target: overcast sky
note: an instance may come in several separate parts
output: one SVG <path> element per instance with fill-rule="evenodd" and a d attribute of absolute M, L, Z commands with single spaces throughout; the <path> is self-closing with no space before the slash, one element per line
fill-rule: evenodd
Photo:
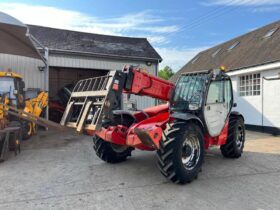
<path fill-rule="evenodd" d="M 280 0 L 204 0 L 200 1 L 188 0 L 80 0 L 43 0 L 39 1 L 31 0 L 24 0 L 10 1 L 0 0 L 0 11 L 10 14 L 25 23 L 95 33 L 114 35 L 141 37 L 147 37 L 150 42 L 164 59 L 161 66 L 170 65 L 176 72 L 180 68 L 198 53 L 198 52 L 265 25 L 280 19 Z"/>

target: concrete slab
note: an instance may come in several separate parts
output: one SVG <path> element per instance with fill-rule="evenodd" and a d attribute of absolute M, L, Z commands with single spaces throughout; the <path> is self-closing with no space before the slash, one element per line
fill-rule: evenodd
<path fill-rule="evenodd" d="M 68 133 L 59 133 L 52 131 L 41 131 L 30 141 L 24 143 L 22 153 L 15 157 L 11 154 L 8 160 L 0 165 L 0 180 L 2 180 L 0 190 L 0 209 L 139 209 L 279 209 L 280 205 L 279 195 L 280 191 L 280 138 L 258 133 L 248 132 L 244 155 L 239 159 L 234 160 L 222 158 L 218 148 L 211 148 L 207 153 L 202 172 L 197 180 L 187 185 L 177 185 L 169 182 L 161 175 L 156 166 L 156 155 L 152 152 L 134 151 L 132 156 L 128 161 L 118 164 L 108 164 L 98 159 L 92 149 L 92 143 L 90 137 L 75 135 Z"/>

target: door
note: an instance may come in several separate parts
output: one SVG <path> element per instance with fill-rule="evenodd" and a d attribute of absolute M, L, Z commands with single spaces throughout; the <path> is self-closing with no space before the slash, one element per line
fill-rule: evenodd
<path fill-rule="evenodd" d="M 210 136 L 215 137 L 213 136 L 218 136 L 221 132 L 224 126 L 232 106 L 232 92 L 230 80 L 224 80 L 222 81 L 212 81 L 209 87 L 208 93 L 207 96 L 206 104 L 204 107 L 204 116 L 205 120 L 208 130 Z"/>
<path fill-rule="evenodd" d="M 279 107 L 280 100 L 280 96 L 279 92 L 280 88 L 280 83 L 279 79 L 269 80 L 267 80 L 263 79 L 263 106 L 263 111 L 262 115 L 263 117 L 262 122 L 263 120 L 263 126 L 266 126 L 280 129 L 280 118 L 279 111 L 280 105 Z"/>

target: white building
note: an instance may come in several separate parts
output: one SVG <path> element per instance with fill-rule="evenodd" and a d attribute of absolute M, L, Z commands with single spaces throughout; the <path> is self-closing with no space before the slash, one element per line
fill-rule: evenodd
<path fill-rule="evenodd" d="M 236 110 L 240 112 L 244 115 L 246 125 L 248 129 L 258 130 L 275 134 L 280 134 L 280 115 L 279 111 L 280 107 L 280 21 L 273 23 L 251 32 L 209 49 L 201 52 L 182 68 L 171 80 L 175 81 L 181 73 L 186 72 L 198 71 L 218 68 L 222 65 L 225 65 L 232 80 L 234 95 L 234 99 L 237 104 Z"/>

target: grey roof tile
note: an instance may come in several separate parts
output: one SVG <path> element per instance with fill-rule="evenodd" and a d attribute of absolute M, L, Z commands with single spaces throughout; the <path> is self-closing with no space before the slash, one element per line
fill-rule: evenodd
<path fill-rule="evenodd" d="M 280 30 L 277 30 L 272 36 L 268 38 L 263 38 L 271 29 L 276 28 L 280 28 L 280 20 L 243 35 L 221 44 L 199 53 L 196 57 L 199 56 L 199 58 L 194 62 L 190 61 L 175 74 L 170 80 L 175 82 L 182 73 L 189 72 L 206 70 L 218 68 L 222 65 L 226 66 L 227 70 L 231 71 L 244 68 L 263 64 L 280 60 Z M 240 43 L 231 50 L 229 52 L 228 48 L 238 41 Z M 222 49 L 214 56 L 213 55 L 218 49 Z"/>
<path fill-rule="evenodd" d="M 45 27 L 32 25 L 28 25 L 31 34 L 45 46 L 51 50 L 64 51 L 69 51 L 79 53 L 87 53 L 99 56 L 111 57 L 121 57 L 135 59 L 161 61 L 162 59 L 156 51 L 150 44 L 146 38 L 136 38 L 115 36 L 95 34 L 68 30 Z"/>

